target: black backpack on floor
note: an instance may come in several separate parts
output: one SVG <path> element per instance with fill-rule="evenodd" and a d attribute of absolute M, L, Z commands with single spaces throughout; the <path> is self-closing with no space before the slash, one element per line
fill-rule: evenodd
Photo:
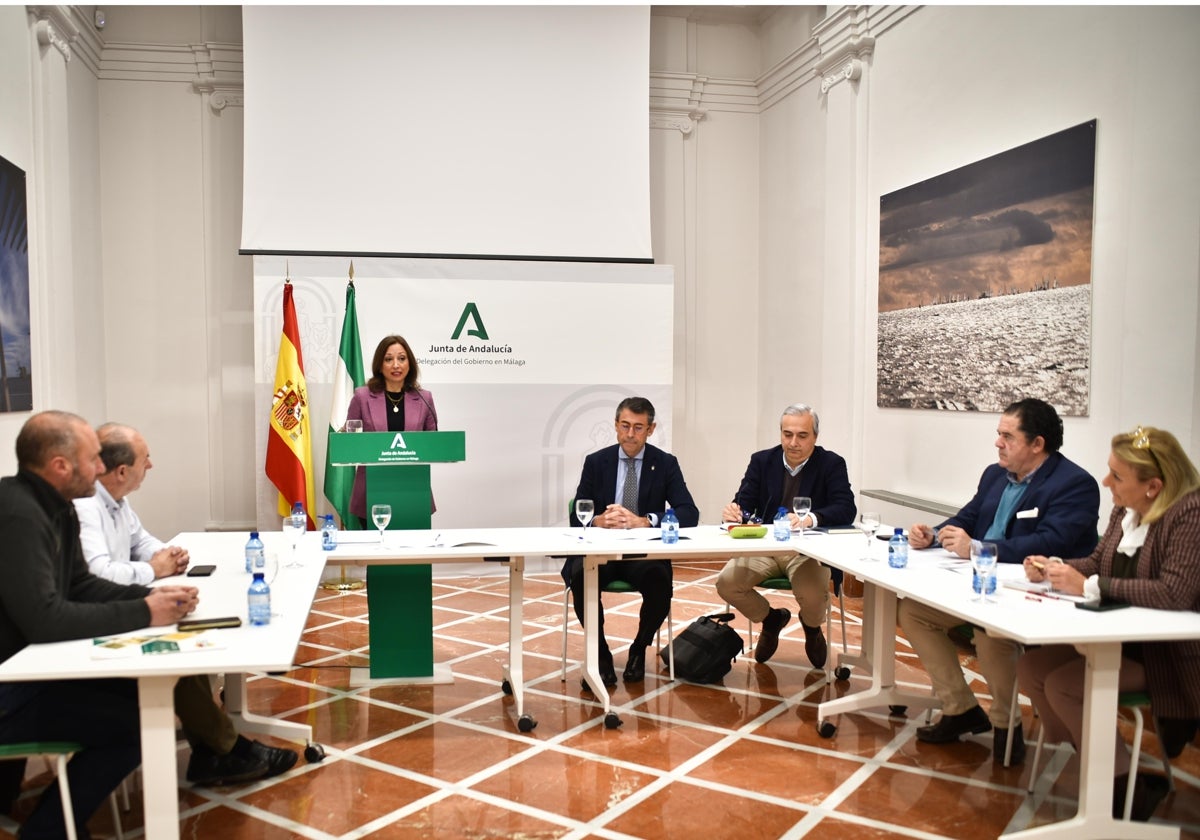
<path fill-rule="evenodd" d="M 669 654 L 673 650 L 675 675 L 683 679 L 698 683 L 712 683 L 720 681 L 732 668 L 732 663 L 744 649 L 742 638 L 728 623 L 735 617 L 731 612 L 699 617 L 672 641 L 668 649 L 663 649 L 659 654 L 665 664 L 669 665 Z"/>

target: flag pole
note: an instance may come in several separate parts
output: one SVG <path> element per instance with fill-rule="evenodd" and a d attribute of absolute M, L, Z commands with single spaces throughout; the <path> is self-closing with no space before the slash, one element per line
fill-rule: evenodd
<path fill-rule="evenodd" d="M 344 424 L 354 389 L 366 384 L 357 320 L 353 260 L 349 266 L 344 317 L 338 355 L 333 368 L 335 372 L 328 430 L 329 436 L 340 431 Z M 356 530 L 358 523 L 349 510 L 349 503 L 356 471 L 353 467 L 332 466 L 327 453 L 324 488 L 325 495 L 341 520 L 344 530 Z M 358 590 L 365 587 L 365 580 L 348 577 L 342 564 L 339 578 L 323 580 L 320 585 L 322 589 L 340 591 Z"/>

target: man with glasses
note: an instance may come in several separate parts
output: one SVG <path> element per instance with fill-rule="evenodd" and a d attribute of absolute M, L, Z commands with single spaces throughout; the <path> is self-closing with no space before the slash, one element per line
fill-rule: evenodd
<path fill-rule="evenodd" d="M 997 427 L 998 462 L 985 469 L 974 498 L 955 515 L 934 529 L 921 523 L 910 527 L 910 546 L 917 550 L 936 544 L 962 558 L 969 557 L 971 540 L 995 542 L 1000 563 L 1022 563 L 1027 555 L 1086 557 L 1097 543 L 1099 489 L 1095 478 L 1059 453 L 1063 440 L 1063 424 L 1054 408 L 1042 400 L 1029 398 L 1008 405 Z M 899 623 L 927 671 L 943 709 L 938 723 L 917 729 L 917 739 L 930 743 L 956 742 L 962 734 L 986 732 L 994 727 L 993 761 L 1004 763 L 1019 644 L 1011 640 L 992 637 L 978 627 L 973 634 L 979 667 L 993 698 L 988 715 L 984 713 L 965 680 L 949 630 L 962 624 L 962 620 L 927 605 L 905 599 L 899 606 Z M 1011 764 L 1021 764 L 1026 751 L 1020 722 L 1013 733 Z"/>
<path fill-rule="evenodd" d="M 810 406 L 796 403 L 784 409 L 780 421 L 780 445 L 753 453 L 736 495 L 723 511 L 723 522 L 740 523 L 750 518 L 769 523 L 781 506 L 787 509 L 792 528 L 850 525 L 856 518 L 856 508 L 844 458 L 817 445 L 820 418 Z M 787 577 L 791 584 L 805 636 L 805 652 L 814 668 L 823 668 L 827 659 L 827 645 L 822 628 L 829 606 L 830 570 L 811 557 L 796 553 L 780 557 L 747 557 L 730 559 L 715 582 L 718 594 L 751 621 L 763 624 L 755 650 L 755 661 L 765 664 L 777 649 L 780 632 L 792 616 L 786 608 L 773 608 L 755 587 L 767 578 Z M 795 496 L 811 497 L 812 510 L 802 519 L 791 511 Z"/>
<path fill-rule="evenodd" d="M 591 524 L 601 528 L 633 528 L 656 527 L 669 502 L 682 527 L 696 527 L 700 517 L 675 457 L 646 442 L 655 430 L 655 410 L 648 398 L 632 397 L 620 401 L 614 418 L 618 443 L 587 455 L 574 499 L 592 499 L 597 513 Z M 600 589 L 617 579 L 628 583 L 643 596 L 638 629 L 628 653 L 623 679 L 627 682 L 643 682 L 645 671 L 645 651 L 669 612 L 672 589 L 672 565 L 668 560 L 638 560 L 607 563 L 598 568 Z M 561 573 L 571 588 L 575 612 L 582 626 L 584 622 L 583 558 L 568 558 Z M 599 671 L 605 686 L 618 684 L 612 657 L 603 633 L 603 604 L 599 604 Z M 582 524 L 571 510 L 572 525 Z"/>

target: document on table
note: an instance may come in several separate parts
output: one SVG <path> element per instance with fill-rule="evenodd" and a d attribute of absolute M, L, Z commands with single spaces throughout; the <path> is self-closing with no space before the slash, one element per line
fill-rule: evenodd
<path fill-rule="evenodd" d="M 94 639 L 90 657 L 97 659 L 124 658 L 158 654 L 220 649 L 226 646 L 217 637 L 208 631 L 177 631 L 160 634 L 150 634 L 128 635 L 98 638 Z"/>

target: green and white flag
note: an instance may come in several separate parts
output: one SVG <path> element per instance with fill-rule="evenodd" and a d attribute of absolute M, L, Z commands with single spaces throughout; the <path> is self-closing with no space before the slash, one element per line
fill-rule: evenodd
<path fill-rule="evenodd" d="M 329 434 L 340 431 L 345 422 L 354 390 L 365 384 L 364 369 L 355 303 L 355 289 L 353 279 L 353 265 L 351 264 L 349 281 L 347 285 L 345 311 L 339 348 L 339 363 L 335 365 L 331 410 L 328 430 Z M 333 466 L 330 462 L 327 443 L 324 486 L 325 495 L 337 513 L 345 530 L 358 530 L 360 526 L 357 517 L 351 516 L 349 508 L 355 473 L 355 466 Z"/>

